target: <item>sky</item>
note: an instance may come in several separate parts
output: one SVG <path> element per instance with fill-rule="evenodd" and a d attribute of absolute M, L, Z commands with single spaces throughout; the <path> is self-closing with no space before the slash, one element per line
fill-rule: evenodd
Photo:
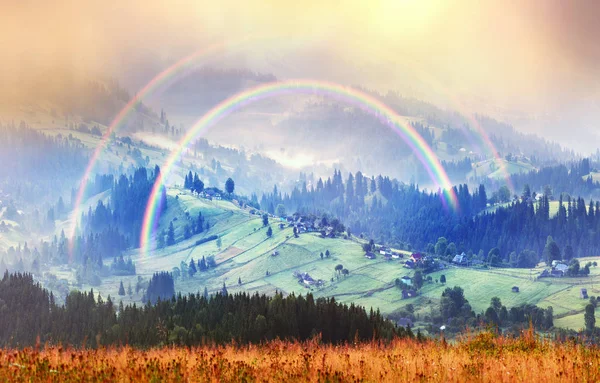
<path fill-rule="evenodd" d="M 459 105 L 467 111 L 484 113 L 513 123 L 518 129 L 539 133 L 585 151 L 596 150 L 590 135 L 595 137 L 600 115 L 600 44 L 600 2 L 591 0 L 457 1 L 448 0 L 298 1 L 277 0 L 253 1 L 131 1 L 93 0 L 82 2 L 64 1 L 4 0 L 0 6 L 0 63 L 0 96 L 10 99 L 42 94 L 45 88 L 58 87 L 67 80 L 96 73 L 116 77 L 133 91 L 167 65 L 213 42 L 222 41 L 231 47 L 214 61 L 275 74 L 279 77 L 312 77 L 384 90 L 390 89 L 447 107 Z"/>

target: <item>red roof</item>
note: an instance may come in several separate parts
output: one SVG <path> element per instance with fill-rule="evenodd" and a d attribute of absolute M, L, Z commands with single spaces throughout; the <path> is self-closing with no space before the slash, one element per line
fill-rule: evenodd
<path fill-rule="evenodd" d="M 415 260 L 420 260 L 422 258 L 422 254 L 418 253 L 413 253 L 411 257 L 412 258 Z"/>

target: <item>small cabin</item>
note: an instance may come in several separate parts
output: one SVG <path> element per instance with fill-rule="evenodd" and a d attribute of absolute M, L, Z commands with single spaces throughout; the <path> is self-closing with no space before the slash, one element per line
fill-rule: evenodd
<path fill-rule="evenodd" d="M 582 288 L 580 292 L 580 295 L 581 299 L 588 299 L 588 293 L 586 288 Z"/>
<path fill-rule="evenodd" d="M 512 290 L 513 293 L 519 293 L 519 287 L 517 286 L 513 286 L 511 290 Z"/>

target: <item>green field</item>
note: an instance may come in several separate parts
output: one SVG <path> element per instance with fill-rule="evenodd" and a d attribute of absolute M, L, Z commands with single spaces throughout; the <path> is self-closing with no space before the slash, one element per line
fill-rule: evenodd
<path fill-rule="evenodd" d="M 416 312 L 422 318 L 437 309 L 440 296 L 446 287 L 461 286 L 476 314 L 485 311 L 492 297 L 498 296 L 507 307 L 526 303 L 553 307 L 557 325 L 578 329 L 582 324 L 582 312 L 588 301 L 579 298 L 580 287 L 588 288 L 589 295 L 600 295 L 600 269 L 593 267 L 590 278 L 534 279 L 544 268 L 528 269 L 498 269 L 482 270 L 452 267 L 430 274 L 433 282 L 426 282 L 418 297 L 406 300 L 401 299 L 400 291 L 394 285 L 394 280 L 405 275 L 412 275 L 413 271 L 403 267 L 403 259 L 386 261 L 382 257 L 372 260 L 365 259 L 360 239 L 322 238 L 317 233 L 304 233 L 295 239 L 291 228 L 279 229 L 279 219 L 269 218 L 274 235 L 268 239 L 260 217 L 229 202 L 203 200 L 179 189 L 170 188 L 168 192 L 170 206 L 160 219 L 159 230 L 165 229 L 173 221 L 178 242 L 174 245 L 142 255 L 136 250 L 129 253 L 136 264 L 137 276 L 103 278 L 102 285 L 93 288 L 104 296 L 110 295 L 125 303 L 141 301 L 141 293 L 118 298 L 117 293 L 121 279 L 126 287 L 130 282 L 134 287 L 138 276 L 148 280 L 154 272 L 164 270 L 170 271 L 182 262 L 197 261 L 203 257 L 214 256 L 218 266 L 205 272 L 199 272 L 192 278 L 176 279 L 176 290 L 186 293 L 202 292 L 206 286 L 210 293 L 216 293 L 225 285 L 230 293 L 242 291 L 273 294 L 277 291 L 287 294 L 305 294 L 309 291 L 317 297 L 336 297 L 337 301 L 378 308 L 385 314 L 390 314 L 410 303 L 416 307 Z M 182 241 L 184 227 L 187 223 L 186 212 L 195 220 L 199 210 L 211 224 L 210 230 Z M 320 287 L 302 285 L 293 275 L 294 271 L 309 273 L 313 278 L 324 280 L 324 285 Z M 218 248 L 215 240 L 196 246 L 196 241 L 209 235 L 219 235 L 223 244 Z M 349 276 L 338 275 L 334 269 L 338 263 L 349 270 Z M 436 282 L 443 273 L 447 280 L 446 285 Z M 61 271 L 59 276 L 72 280 L 67 271 Z M 331 252 L 330 258 L 321 259 L 320 253 Z M 520 293 L 512 293 L 512 286 L 519 286 Z M 600 258 L 587 258 L 580 261 L 596 260 Z M 276 256 L 271 256 L 275 250 L 280 253 Z"/>
<path fill-rule="evenodd" d="M 479 177 L 486 177 L 494 179 L 505 179 L 507 175 L 525 173 L 535 169 L 535 167 L 529 163 L 522 161 L 508 161 L 504 159 L 494 160 L 490 159 L 479 162 L 473 164 L 473 170 L 467 175 L 467 179 Z"/>

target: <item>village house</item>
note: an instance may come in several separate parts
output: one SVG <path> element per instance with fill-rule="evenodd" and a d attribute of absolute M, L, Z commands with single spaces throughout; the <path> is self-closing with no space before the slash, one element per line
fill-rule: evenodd
<path fill-rule="evenodd" d="M 402 257 L 403 256 L 399 253 L 395 252 L 392 253 L 392 258 L 394 259 L 398 259 Z"/>
<path fill-rule="evenodd" d="M 376 259 L 376 255 L 372 252 L 366 252 L 365 254 L 365 258 L 373 260 L 374 259 Z"/>
<path fill-rule="evenodd" d="M 401 282 L 408 286 L 412 286 L 412 278 L 408 276 L 404 276 L 401 278 Z"/>
<path fill-rule="evenodd" d="M 411 269 L 413 268 L 417 265 L 416 264 L 412 259 L 409 259 L 405 262 L 404 267 L 407 268 Z"/>
<path fill-rule="evenodd" d="M 557 270 L 563 272 L 561 273 L 566 273 L 568 269 L 568 266 L 566 264 L 562 263 L 558 263 L 554 268 L 554 270 Z"/>
<path fill-rule="evenodd" d="M 511 289 L 513 293 L 518 293 L 519 291 L 519 287 L 517 286 L 513 286 L 512 289 Z"/>
<path fill-rule="evenodd" d="M 558 278 L 563 277 L 564 273 L 563 271 L 557 270 L 553 270 L 550 272 L 550 276 L 552 277 L 556 277 Z"/>
<path fill-rule="evenodd" d="M 411 255 L 411 259 L 414 263 L 418 263 L 422 261 L 423 257 L 424 256 L 420 253 L 414 253 Z"/>
<path fill-rule="evenodd" d="M 453 257 L 452 262 L 453 263 L 461 266 L 465 266 L 468 265 L 468 259 L 465 253 L 463 252 L 462 254 L 458 255 L 458 254 Z"/>
<path fill-rule="evenodd" d="M 417 296 L 417 294 L 416 290 L 410 289 L 405 289 L 403 290 L 402 291 L 402 299 L 407 299 L 412 298 Z"/>

